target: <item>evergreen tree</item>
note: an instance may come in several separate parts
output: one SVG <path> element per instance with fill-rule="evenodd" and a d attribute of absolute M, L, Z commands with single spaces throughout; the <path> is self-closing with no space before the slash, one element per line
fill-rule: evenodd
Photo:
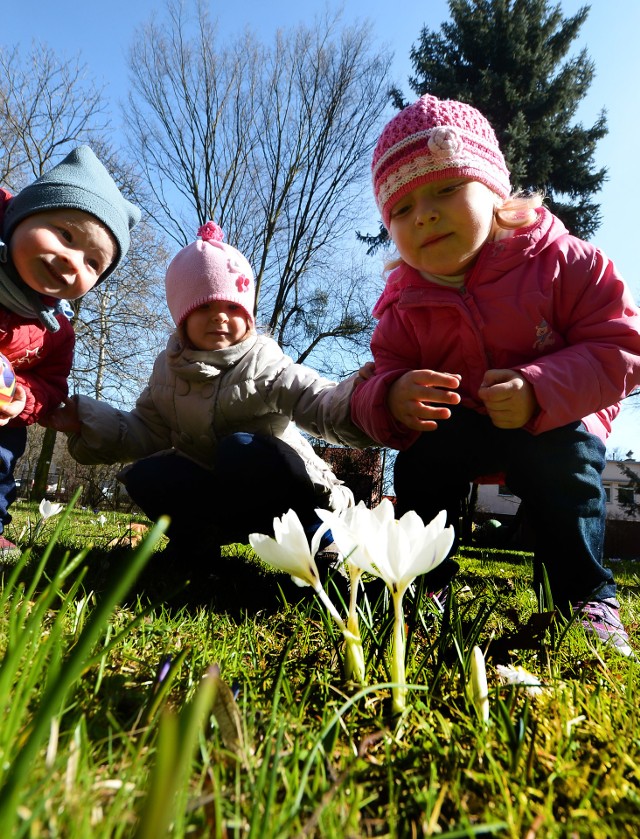
<path fill-rule="evenodd" d="M 588 240 L 601 224 L 599 206 L 593 199 L 605 180 L 607 170 L 595 168 L 594 157 L 597 142 L 608 133 L 604 109 L 591 128 L 572 121 L 594 78 L 594 65 L 584 48 L 574 57 L 566 57 L 589 11 L 587 5 L 571 17 L 563 18 L 560 6 L 552 6 L 545 0 L 449 0 L 451 22 L 443 23 L 439 32 L 424 28 L 410 55 L 415 72 L 409 84 L 417 96 L 429 92 L 439 97 L 464 101 L 476 107 L 488 118 L 495 130 L 511 173 L 513 188 L 541 190 L 546 194 L 546 203 L 574 235 Z M 396 104 L 402 105 L 400 94 L 395 90 Z"/>

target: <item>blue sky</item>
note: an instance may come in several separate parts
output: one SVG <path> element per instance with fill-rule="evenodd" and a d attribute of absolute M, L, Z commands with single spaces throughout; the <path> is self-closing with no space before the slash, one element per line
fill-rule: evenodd
<path fill-rule="evenodd" d="M 587 126 L 593 123 L 603 106 L 607 111 L 609 134 L 599 145 L 597 163 L 609 169 L 609 178 L 599 197 L 604 222 L 593 240 L 615 262 L 640 302 L 640 280 L 636 266 L 635 241 L 635 196 L 640 192 L 638 156 L 637 86 L 640 81 L 640 50 L 636 41 L 640 26 L 640 0 L 592 0 L 589 16 L 576 46 L 586 46 L 596 66 L 596 78 L 578 116 Z M 117 123 L 116 103 L 126 98 L 126 53 L 136 27 L 164 10 L 163 0 L 115 0 L 96 11 L 66 0 L 49 3 L 38 0 L 34 3 L 12 3 L 3 15 L 0 47 L 20 43 L 27 50 L 33 40 L 45 42 L 65 58 L 79 55 L 99 83 L 106 84 L 106 94 L 114 104 L 113 123 Z M 385 0 L 349 0 L 342 5 L 344 22 L 367 19 L 373 23 L 373 39 L 394 51 L 393 78 L 400 88 L 410 97 L 407 78 L 411 71 L 409 52 L 424 25 L 434 29 L 449 18 L 446 0 Z M 267 40 L 275 29 L 312 21 L 317 14 L 338 9 L 338 4 L 315 0 L 244 0 L 230 13 L 229 5 L 211 0 L 210 9 L 224 33 L 235 34 L 248 26 Z M 635 409 L 628 404 L 616 422 L 607 447 L 625 452 L 631 448 L 640 460 L 640 402 Z M 576 0 L 561 0 L 560 5 L 565 17 L 587 4 Z"/>

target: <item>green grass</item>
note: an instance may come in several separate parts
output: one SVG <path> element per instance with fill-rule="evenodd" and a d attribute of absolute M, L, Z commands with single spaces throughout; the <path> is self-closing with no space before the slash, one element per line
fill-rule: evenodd
<path fill-rule="evenodd" d="M 244 546 L 230 546 L 206 579 L 202 568 L 190 566 L 188 549 L 180 565 L 163 563 L 161 526 L 141 548 L 107 547 L 112 538 L 126 534 L 129 518 L 110 514 L 102 527 L 93 513 L 74 511 L 46 522 L 20 568 L 5 570 L 0 595 L 0 705 L 0 837 L 257 837 L 610 837 L 636 837 L 640 832 L 640 723 L 637 700 L 640 666 L 588 641 L 579 626 L 537 628 L 529 555 L 465 550 L 444 622 L 423 598 L 407 598 L 409 703 L 401 718 L 392 716 L 386 647 L 391 618 L 375 588 L 361 624 L 370 685 L 360 691 L 343 681 L 340 637 L 309 592 L 264 570 Z M 468 661 L 475 642 L 486 651 L 491 717 L 485 727 L 467 698 Z M 633 638 L 638 636 L 638 572 L 633 563 L 615 563 L 623 616 Z M 495 664 L 520 664 L 539 677 L 545 690 L 533 698 L 520 688 L 500 684 Z M 21 505 L 7 534 L 28 543 L 38 518 L 37 508 Z M 165 679 L 157 681 L 162 662 L 171 662 Z"/>

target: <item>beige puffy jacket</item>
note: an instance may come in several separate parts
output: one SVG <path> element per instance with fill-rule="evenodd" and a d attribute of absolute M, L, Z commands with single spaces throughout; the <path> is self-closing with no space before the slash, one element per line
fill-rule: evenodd
<path fill-rule="evenodd" d="M 237 431 L 275 436 L 287 443 L 300 455 L 317 492 L 320 505 L 337 511 L 353 504 L 352 492 L 335 477 L 329 466 L 318 456 L 296 427 L 332 443 L 362 448 L 373 444 L 350 420 L 350 400 L 356 377 L 335 383 L 287 357 L 273 339 L 253 334 L 244 341 L 224 350 L 204 351 L 185 348 L 177 331 L 170 337 L 166 349 L 157 356 L 149 382 L 130 412 L 118 410 L 108 404 L 85 397 L 77 398 L 82 431 L 69 436 L 69 450 L 75 459 L 84 464 L 130 462 L 160 451 L 175 449 L 206 467 L 213 467 L 217 441 Z"/>

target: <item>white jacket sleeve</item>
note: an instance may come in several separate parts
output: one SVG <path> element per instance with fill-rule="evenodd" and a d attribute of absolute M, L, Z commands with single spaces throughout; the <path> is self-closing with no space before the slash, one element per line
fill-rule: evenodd
<path fill-rule="evenodd" d="M 338 383 L 322 377 L 315 371 L 303 365 L 294 363 L 284 354 L 276 374 L 268 378 L 266 385 L 266 397 L 278 412 L 287 415 L 303 430 L 328 442 L 356 448 L 363 448 L 377 444 L 352 422 L 350 411 L 351 396 L 358 378 L 356 374 Z"/>
<path fill-rule="evenodd" d="M 84 464 L 113 463 L 129 462 L 162 450 L 171 448 L 170 432 L 155 410 L 147 387 L 138 399 L 135 408 L 131 412 L 121 411 L 106 403 L 83 396 L 78 397 L 78 411 L 82 426 L 81 431 L 68 437 L 68 447 L 71 454 L 77 461 Z"/>

